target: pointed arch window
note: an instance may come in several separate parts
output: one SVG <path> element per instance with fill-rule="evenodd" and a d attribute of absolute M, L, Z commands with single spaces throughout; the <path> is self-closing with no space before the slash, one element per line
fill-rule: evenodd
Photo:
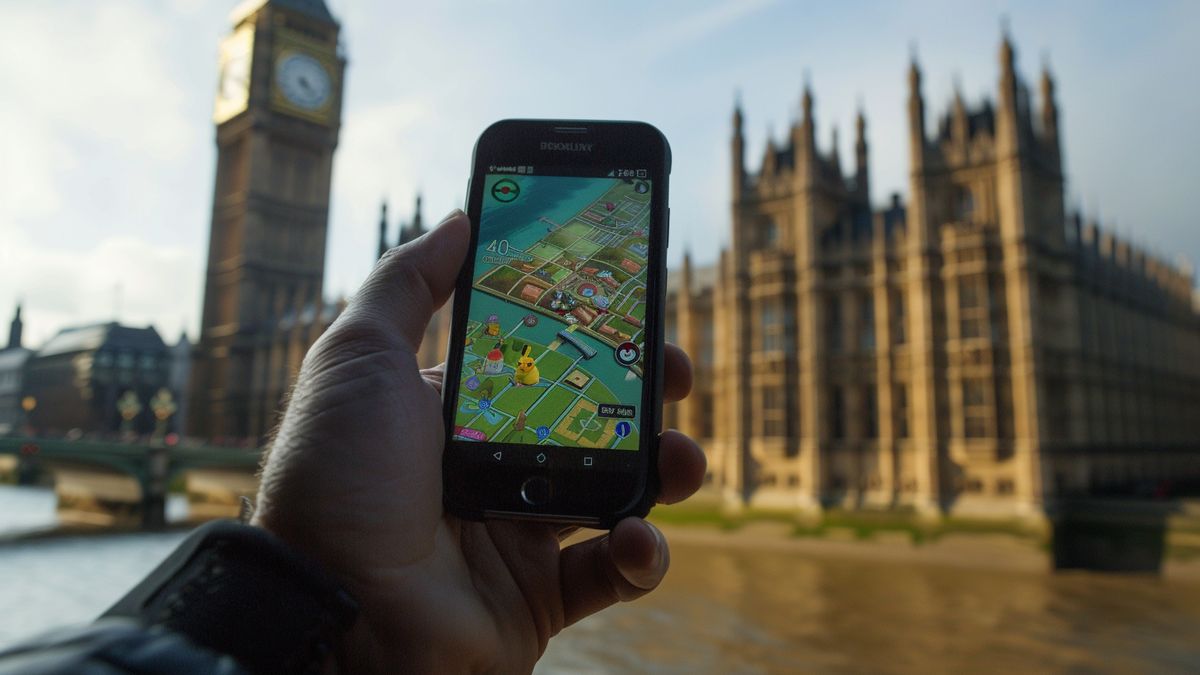
<path fill-rule="evenodd" d="M 962 222 L 969 222 L 973 221 L 975 212 L 975 201 L 973 191 L 968 187 L 964 186 L 960 186 L 956 189 L 955 204 L 955 213 L 956 219 Z"/>

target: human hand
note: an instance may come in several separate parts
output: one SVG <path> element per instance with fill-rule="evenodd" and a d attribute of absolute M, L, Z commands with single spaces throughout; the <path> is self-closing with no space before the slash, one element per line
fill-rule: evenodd
<path fill-rule="evenodd" d="M 419 371 L 415 355 L 432 313 L 448 299 L 468 248 L 470 223 L 458 210 L 428 234 L 385 255 L 343 313 L 308 352 L 264 469 L 255 523 L 322 563 L 361 603 L 361 614 L 336 654 L 344 671 L 402 672 L 530 671 L 551 638 L 565 627 L 616 602 L 632 600 L 655 588 L 666 573 L 670 554 L 661 532 L 640 518 L 627 518 L 605 535 L 562 548 L 567 529 L 548 524 L 510 521 L 466 522 L 443 512 L 441 368 Z M 660 435 L 660 503 L 678 502 L 699 489 L 705 470 L 705 457 L 694 441 L 674 430 Z M 691 368 L 685 353 L 670 344 L 665 353 L 665 398 L 682 399 L 691 387 Z"/>

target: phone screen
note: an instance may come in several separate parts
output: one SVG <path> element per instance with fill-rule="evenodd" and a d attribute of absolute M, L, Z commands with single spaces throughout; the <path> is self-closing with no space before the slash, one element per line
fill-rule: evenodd
<path fill-rule="evenodd" d="M 637 451 L 640 441 L 644 379 L 643 370 L 651 216 L 651 183 L 641 171 L 611 171 L 597 176 L 569 175 L 571 170 L 532 173 L 531 167 L 500 167 L 486 174 L 470 292 L 464 354 L 454 415 L 453 438 L 465 441 Z"/>

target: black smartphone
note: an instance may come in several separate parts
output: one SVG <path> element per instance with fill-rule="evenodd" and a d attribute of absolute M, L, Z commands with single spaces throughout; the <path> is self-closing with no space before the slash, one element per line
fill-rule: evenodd
<path fill-rule="evenodd" d="M 610 528 L 626 516 L 647 514 L 658 493 L 657 460 L 662 408 L 665 255 L 668 241 L 670 149 L 664 135 L 651 125 L 638 122 L 555 120 L 503 120 L 487 128 L 476 143 L 466 208 L 473 226 L 470 253 L 457 281 L 443 390 L 446 439 L 443 468 L 446 510 L 468 519 L 518 518 Z"/>

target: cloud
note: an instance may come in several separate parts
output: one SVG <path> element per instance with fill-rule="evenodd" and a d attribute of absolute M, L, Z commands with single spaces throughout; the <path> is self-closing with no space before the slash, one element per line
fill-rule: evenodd
<path fill-rule="evenodd" d="M 679 18 L 673 18 L 664 25 L 658 25 L 638 38 L 637 43 L 630 51 L 647 59 L 651 59 L 699 41 L 720 31 L 728 31 L 733 23 L 743 18 L 778 4 L 778 0 L 727 0 L 695 13 Z"/>
<path fill-rule="evenodd" d="M 25 302 L 26 346 L 37 347 L 62 327 L 116 319 L 131 325 L 154 325 L 166 340 L 173 342 L 186 326 L 195 340 L 195 315 L 201 299 L 202 259 L 197 252 L 174 246 L 156 246 L 132 237 L 120 235 L 103 240 L 89 250 L 73 251 L 39 246 L 19 232 L 0 230 L 4 246 L 0 251 L 0 308 L 7 313 L 17 300 Z"/>
<path fill-rule="evenodd" d="M 189 129 L 182 112 L 183 91 L 162 54 L 167 49 L 161 40 L 168 33 L 162 19 L 134 5 L 111 3 L 34 4 L 7 6 L 0 27 L 0 81 L 4 81 L 6 104 L 0 118 L 4 136 L 4 158 L 0 171 L 0 215 L 11 222 L 58 213 L 64 206 L 65 184 L 90 154 L 105 152 L 150 162 L 177 160 L 189 149 Z"/>

